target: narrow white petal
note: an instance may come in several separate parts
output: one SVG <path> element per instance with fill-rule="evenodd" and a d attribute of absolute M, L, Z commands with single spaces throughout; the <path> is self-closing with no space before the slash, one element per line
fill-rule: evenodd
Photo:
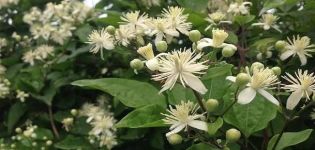
<path fill-rule="evenodd" d="M 197 49 L 201 49 L 200 50 L 204 48 L 205 47 L 212 46 L 213 44 L 213 43 L 212 39 L 208 38 L 204 38 L 200 40 L 197 44 Z"/>
<path fill-rule="evenodd" d="M 169 136 L 176 133 L 180 132 L 181 130 L 185 128 L 186 124 L 182 124 L 178 126 L 169 132 L 165 134 L 167 135 L 165 136 Z"/>
<path fill-rule="evenodd" d="M 198 120 L 193 120 L 189 122 L 188 121 L 188 125 L 194 128 L 205 131 L 208 131 L 208 127 L 206 122 Z"/>
<path fill-rule="evenodd" d="M 258 93 L 259 93 L 268 100 L 278 106 L 279 104 L 278 100 L 268 92 L 263 89 L 258 89 Z"/>
<path fill-rule="evenodd" d="M 234 82 L 236 81 L 236 77 L 232 76 L 227 76 L 226 79 L 231 81 Z"/>
<path fill-rule="evenodd" d="M 200 93 L 200 94 L 204 94 L 208 91 L 206 87 L 204 85 L 199 78 L 194 75 L 190 73 L 183 73 L 182 75 L 184 80 L 188 86 L 192 88 L 194 90 Z"/>
<path fill-rule="evenodd" d="M 294 54 L 294 51 L 288 50 L 286 51 L 280 55 L 280 59 L 283 60 L 285 60 L 289 57 Z"/>
<path fill-rule="evenodd" d="M 302 91 L 300 90 L 296 90 L 298 91 L 293 92 L 289 97 L 287 101 L 286 108 L 290 110 L 293 110 L 299 102 L 303 95 Z"/>
<path fill-rule="evenodd" d="M 298 53 L 299 58 L 301 62 L 301 66 L 306 65 L 307 61 L 307 57 L 305 55 L 301 54 Z"/>
<path fill-rule="evenodd" d="M 255 98 L 256 94 L 256 90 L 250 87 L 244 89 L 239 93 L 237 102 L 241 104 L 247 104 L 249 103 Z"/>
<path fill-rule="evenodd" d="M 150 69 L 151 71 L 155 71 L 159 69 L 159 63 L 157 59 L 156 58 L 152 58 L 154 59 L 151 59 L 147 61 L 145 62 L 147 63 L 145 63 L 149 70 Z"/>

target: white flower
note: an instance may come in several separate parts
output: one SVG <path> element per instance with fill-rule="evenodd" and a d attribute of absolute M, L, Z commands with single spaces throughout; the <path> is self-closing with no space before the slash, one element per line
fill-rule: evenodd
<path fill-rule="evenodd" d="M 25 98 L 29 97 L 29 94 L 23 91 L 19 90 L 17 90 L 16 93 L 17 93 L 16 98 L 20 100 L 21 102 L 25 102 Z"/>
<path fill-rule="evenodd" d="M 80 115 L 82 116 L 86 116 L 88 117 L 86 121 L 88 123 L 89 123 L 93 120 L 96 120 L 102 118 L 105 113 L 102 108 L 96 106 L 92 104 L 86 103 L 82 106 L 82 110 L 80 111 Z"/>
<path fill-rule="evenodd" d="M 169 44 L 173 38 L 173 37 L 177 37 L 179 36 L 179 32 L 174 28 L 172 27 L 172 23 L 166 19 L 164 18 L 158 18 L 156 19 L 152 19 L 146 23 L 148 24 L 148 25 L 151 30 L 152 31 L 148 34 L 151 36 L 155 35 L 155 43 L 156 43 L 163 40 L 163 38 L 166 38 L 166 40 Z"/>
<path fill-rule="evenodd" d="M 95 30 L 90 34 L 88 38 L 88 42 L 86 42 L 92 45 L 90 52 L 95 53 L 93 54 L 100 52 L 98 51 L 102 51 L 104 49 L 110 50 L 114 49 L 114 38 L 108 33 L 106 31 L 103 27 L 100 31 Z"/>
<path fill-rule="evenodd" d="M 216 48 L 222 48 L 228 46 L 235 48 L 233 49 L 238 49 L 232 44 L 230 44 L 224 43 L 224 41 L 228 36 L 228 32 L 227 34 L 224 30 L 214 29 L 213 31 L 212 29 L 212 34 L 213 38 L 212 39 L 208 38 L 204 38 L 197 42 L 197 49 L 201 50 L 202 49 L 205 47 L 209 47 L 210 46 Z"/>
<path fill-rule="evenodd" d="M 201 58 L 203 54 L 199 53 L 191 52 L 190 49 L 184 49 L 183 51 L 179 50 L 180 51 L 173 51 L 172 53 L 164 54 L 161 55 L 157 57 L 159 64 L 159 73 L 154 75 L 152 79 L 156 81 L 163 81 L 165 82 L 161 89 L 159 93 L 160 93 L 168 89 L 172 89 L 177 81 L 179 80 L 184 87 L 188 86 L 194 90 L 204 95 L 207 91 L 207 89 L 198 77 L 193 74 L 197 74 L 200 75 L 205 73 L 206 72 L 202 72 L 208 68 L 209 67 L 204 64 L 208 61 L 198 62 L 196 61 Z"/>
<path fill-rule="evenodd" d="M 142 14 L 140 14 L 140 11 L 133 11 L 135 12 L 130 12 L 122 15 L 124 16 L 120 17 L 124 22 L 122 22 L 123 25 L 127 25 L 132 27 L 133 31 L 136 32 L 138 30 L 144 30 L 142 29 L 147 28 L 145 24 L 145 22 L 148 18 L 148 15 L 144 13 Z"/>
<path fill-rule="evenodd" d="M 286 47 L 286 51 L 281 54 L 280 57 L 281 60 L 285 60 L 291 56 L 299 55 L 298 56 L 301 62 L 301 66 L 305 65 L 307 62 L 307 56 L 310 57 L 312 57 L 312 55 L 308 53 L 311 52 L 315 52 L 315 46 L 314 44 L 310 44 L 310 38 L 306 36 L 301 37 L 301 39 L 299 35 L 295 36 L 297 37 L 293 36 L 293 38 L 291 41 L 288 37 L 288 43 Z"/>
<path fill-rule="evenodd" d="M 192 26 L 193 25 L 189 22 L 187 22 L 188 16 L 188 14 L 183 15 L 184 10 L 183 8 L 177 7 L 168 7 L 168 9 L 163 9 L 162 15 L 167 21 L 171 22 L 172 28 L 176 29 L 180 32 L 186 35 L 188 35 L 189 32 Z"/>
<path fill-rule="evenodd" d="M 281 32 L 281 31 L 277 25 L 276 24 L 275 25 L 276 21 L 280 18 L 270 13 L 266 13 L 268 14 L 263 14 L 262 17 L 261 22 L 252 24 L 252 26 L 262 26 L 264 30 L 269 30 L 271 27 L 280 32 Z"/>
<path fill-rule="evenodd" d="M 153 48 L 152 49 L 152 44 L 149 43 L 148 45 L 141 47 L 136 51 L 148 61 L 145 61 L 147 67 L 152 71 L 154 71 L 159 69 L 158 60 L 158 59 L 154 57 Z"/>
<path fill-rule="evenodd" d="M 34 50 L 35 58 L 39 60 L 43 60 L 47 58 L 48 58 L 49 55 L 53 56 L 54 55 L 53 51 L 54 53 L 54 47 L 47 45 L 42 45 L 40 46 L 39 46 Z"/>
<path fill-rule="evenodd" d="M 111 132 L 112 128 L 114 128 L 115 120 L 112 116 L 107 116 L 106 115 L 102 116 L 102 117 L 92 121 L 91 123 L 92 129 L 89 133 L 91 135 L 93 135 L 106 134 Z"/>
<path fill-rule="evenodd" d="M 175 108 L 171 107 L 173 106 L 168 106 L 170 107 L 169 110 L 166 110 L 170 113 L 168 114 L 164 114 L 162 113 L 166 118 L 162 120 L 167 124 L 169 124 L 171 125 L 170 129 L 171 131 L 167 133 L 166 132 L 166 136 L 170 136 L 171 135 L 179 132 L 184 129 L 187 131 L 188 126 L 201 130 L 206 131 L 208 130 L 207 122 L 199 120 L 205 117 L 204 116 L 203 114 L 197 114 L 197 110 L 199 109 L 199 105 L 198 107 L 196 103 L 195 106 L 192 102 L 188 101 L 189 102 L 183 102 L 182 100 L 181 104 L 175 105 Z"/>
<path fill-rule="evenodd" d="M 129 42 L 136 37 L 136 33 L 134 31 L 132 26 L 128 25 L 120 25 L 118 29 L 116 29 L 115 33 L 115 37 L 118 43 L 122 44 L 123 46 L 127 46 L 131 43 Z"/>
<path fill-rule="evenodd" d="M 62 121 L 63 126 L 67 132 L 68 132 L 73 124 L 74 120 L 74 119 L 70 117 L 68 118 L 64 118 Z"/>
<path fill-rule="evenodd" d="M 24 52 L 23 58 L 22 58 L 25 63 L 29 63 L 32 67 L 35 63 L 35 59 L 36 55 L 31 49 L 29 52 L 28 50 L 25 54 Z"/>
<path fill-rule="evenodd" d="M 254 68 L 251 74 L 247 66 L 246 69 L 247 73 L 250 77 L 250 80 L 248 84 L 246 84 L 246 88 L 241 91 L 238 95 L 237 100 L 238 103 L 243 104 L 247 104 L 251 102 L 255 97 L 257 92 L 267 99 L 268 100 L 276 105 L 280 105 L 277 99 L 273 97 L 270 93 L 265 90 L 267 89 L 271 89 L 275 88 L 273 86 L 277 85 L 279 83 L 277 77 L 270 68 Z M 233 76 L 228 76 L 227 79 L 233 82 L 237 79 Z"/>
<path fill-rule="evenodd" d="M 244 2 L 238 3 L 240 2 L 234 2 L 236 3 L 231 3 L 229 6 L 229 8 L 227 12 L 229 12 L 233 14 L 234 15 L 236 15 L 240 14 L 245 15 L 249 14 L 249 7 L 247 7 L 252 5 L 252 3 L 250 2 Z"/>
<path fill-rule="evenodd" d="M 314 73 L 310 73 L 310 75 L 306 69 L 303 73 L 303 71 L 299 69 L 298 72 L 295 73 L 295 77 L 288 73 L 285 74 L 288 76 L 283 76 L 284 79 L 290 83 L 288 84 L 283 84 L 283 89 L 287 90 L 292 93 L 289 97 L 287 101 L 286 108 L 290 110 L 293 110 L 299 102 L 300 101 L 302 97 L 306 97 L 307 101 L 311 99 L 310 95 L 314 92 L 315 92 L 315 77 Z"/>
<path fill-rule="evenodd" d="M 209 30 L 212 26 L 216 26 L 224 23 L 231 24 L 232 22 L 227 20 L 223 20 L 227 17 L 226 16 L 224 13 L 220 12 L 213 12 L 215 13 L 208 14 L 208 18 L 205 19 L 206 21 L 210 23 L 210 25 L 205 28 L 205 31 Z"/>
<path fill-rule="evenodd" d="M 0 77 L 0 98 L 5 98 L 10 92 L 10 87 L 9 87 L 11 83 L 9 82 L 10 81 L 2 77 Z"/>
<path fill-rule="evenodd" d="M 5 74 L 6 70 L 6 68 L 2 65 L 0 63 L 0 75 L 1 75 Z"/>

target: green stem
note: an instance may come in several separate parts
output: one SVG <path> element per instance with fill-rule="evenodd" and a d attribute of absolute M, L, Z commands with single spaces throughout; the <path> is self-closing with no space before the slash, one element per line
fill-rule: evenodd
<path fill-rule="evenodd" d="M 237 96 L 239 91 L 239 87 L 238 86 L 234 95 L 234 100 L 232 104 L 228 106 L 228 108 L 219 116 L 222 116 L 230 110 L 235 103 L 236 105 L 237 100 Z"/>
<path fill-rule="evenodd" d="M 202 97 L 201 96 L 197 91 L 193 90 L 195 96 L 199 105 L 201 108 L 203 112 L 207 112 L 207 110 L 202 100 Z"/>
<path fill-rule="evenodd" d="M 286 118 L 286 120 L 284 126 L 281 131 L 272 149 L 273 150 L 275 150 L 277 145 L 279 142 L 284 132 L 287 127 L 290 120 Z"/>

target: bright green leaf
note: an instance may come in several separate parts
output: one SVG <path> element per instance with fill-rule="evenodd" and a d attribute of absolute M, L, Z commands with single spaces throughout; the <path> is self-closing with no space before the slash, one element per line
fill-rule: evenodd
<path fill-rule="evenodd" d="M 215 122 L 211 123 L 208 124 L 208 134 L 212 136 L 215 135 L 218 130 L 222 127 L 223 123 L 223 119 L 219 117 Z"/>
<path fill-rule="evenodd" d="M 59 142 L 55 144 L 54 145 L 55 148 L 66 150 L 73 149 L 92 149 L 92 146 L 90 144 L 85 138 L 81 137 L 76 137 L 72 135 L 68 135 L 67 137 L 60 142 Z"/>

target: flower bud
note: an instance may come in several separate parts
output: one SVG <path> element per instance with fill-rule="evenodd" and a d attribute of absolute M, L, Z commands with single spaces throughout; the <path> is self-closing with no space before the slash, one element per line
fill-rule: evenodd
<path fill-rule="evenodd" d="M 116 30 L 114 26 L 109 25 L 109 27 L 108 25 L 105 29 L 109 34 L 114 35 L 115 34 L 115 30 Z"/>
<path fill-rule="evenodd" d="M 278 50 L 283 50 L 285 48 L 286 44 L 286 42 L 282 40 L 278 41 L 275 43 L 275 48 Z"/>
<path fill-rule="evenodd" d="M 48 146 L 52 145 L 53 142 L 51 140 L 47 140 L 49 141 L 46 141 L 46 145 Z"/>
<path fill-rule="evenodd" d="M 250 76 L 248 74 L 244 73 L 240 73 L 236 76 L 236 80 L 235 83 L 240 86 L 247 84 L 250 80 Z"/>
<path fill-rule="evenodd" d="M 271 68 L 275 75 L 281 75 L 281 68 L 276 66 L 276 67 Z"/>
<path fill-rule="evenodd" d="M 142 62 L 140 59 L 133 59 L 130 63 L 130 67 L 133 69 L 137 70 L 141 70 L 144 66 L 143 60 Z"/>
<path fill-rule="evenodd" d="M 167 51 L 168 46 L 166 41 L 159 41 L 156 43 L 156 47 L 159 52 L 163 52 Z"/>
<path fill-rule="evenodd" d="M 151 59 L 146 62 L 146 65 L 148 68 L 149 69 L 152 71 L 155 71 L 159 69 L 159 63 L 157 59 L 155 58 Z"/>
<path fill-rule="evenodd" d="M 234 46 L 235 47 L 231 46 L 227 45 L 229 46 L 225 46 L 222 50 L 222 56 L 225 57 L 230 57 L 234 55 L 236 51 L 236 47 Z"/>
<path fill-rule="evenodd" d="M 214 29 L 213 31 L 212 29 L 212 34 L 213 40 L 212 38 L 213 42 L 213 47 L 218 47 L 222 45 L 225 40 L 228 36 L 228 32 L 227 34 L 224 30 Z"/>
<path fill-rule="evenodd" d="M 15 131 L 17 133 L 22 133 L 22 129 L 20 128 L 16 128 Z"/>
<path fill-rule="evenodd" d="M 268 51 L 264 54 L 266 54 L 266 58 L 271 58 L 272 56 L 272 52 L 270 51 Z"/>
<path fill-rule="evenodd" d="M 167 139 L 170 144 L 175 145 L 180 144 L 181 143 L 183 139 L 182 138 L 179 134 L 173 134 L 169 136 L 168 135 Z"/>
<path fill-rule="evenodd" d="M 235 142 L 239 140 L 241 136 L 240 130 L 239 132 L 237 129 L 232 128 L 232 129 L 227 130 L 226 133 L 226 140 L 229 142 Z"/>
<path fill-rule="evenodd" d="M 206 102 L 206 107 L 208 112 L 212 112 L 216 110 L 219 105 L 219 104 L 218 100 L 214 99 L 208 99 Z"/>
<path fill-rule="evenodd" d="M 257 60 L 261 60 L 259 61 L 263 60 L 263 54 L 261 52 L 256 55 Z"/>
<path fill-rule="evenodd" d="M 35 146 L 33 147 L 37 146 L 37 142 L 32 142 L 32 146 Z"/>
<path fill-rule="evenodd" d="M 71 109 L 70 113 L 74 116 L 77 116 L 78 115 L 78 111 L 75 109 Z"/>
<path fill-rule="evenodd" d="M 190 40 L 193 42 L 195 42 L 199 41 L 201 37 L 201 33 L 197 30 L 194 30 L 190 31 L 188 35 Z"/>
<path fill-rule="evenodd" d="M 251 68 L 250 68 L 252 72 L 254 69 L 263 69 L 264 67 L 265 66 L 261 63 L 259 62 L 255 62 L 251 65 Z"/>

